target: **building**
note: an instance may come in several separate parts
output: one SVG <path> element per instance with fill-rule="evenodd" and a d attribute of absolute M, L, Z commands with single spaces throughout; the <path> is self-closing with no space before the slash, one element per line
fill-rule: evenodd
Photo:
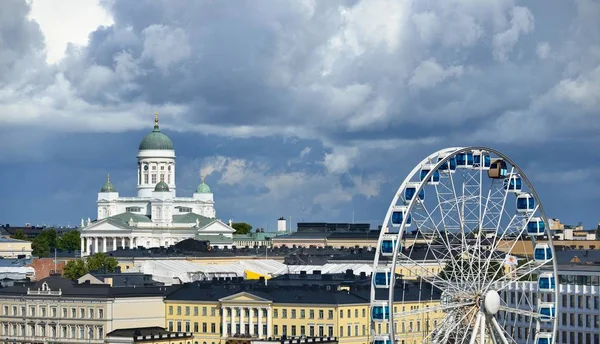
<path fill-rule="evenodd" d="M 45 343 L 49 341 L 56 343 L 104 343 L 105 334 L 121 328 L 160 326 L 165 321 L 163 298 L 171 289 L 166 287 L 146 288 L 112 288 L 108 285 L 78 284 L 59 276 L 51 276 L 34 283 L 9 287 L 0 289 L 0 333 L 5 342 L 36 343 Z"/>
<path fill-rule="evenodd" d="M 88 218 L 87 222 L 81 219 L 81 244 L 83 256 L 98 252 L 114 251 L 119 247 L 167 247 L 185 239 L 197 236 L 224 236 L 230 238 L 235 230 L 216 218 L 213 194 L 203 178 L 191 197 L 179 197 L 176 192 L 176 157 L 173 141 L 159 129 L 158 114 L 156 114 L 153 131 L 144 137 L 138 147 L 137 160 L 137 197 L 122 197 L 108 177 L 106 182 L 98 194 L 97 203 L 97 219 L 92 221 Z"/>
<path fill-rule="evenodd" d="M 373 339 L 370 327 L 370 299 L 371 279 L 367 274 L 355 275 L 351 270 L 343 274 L 333 275 L 323 275 L 316 270 L 311 274 L 285 275 L 267 280 L 263 278 L 256 281 L 244 281 L 240 279 L 216 279 L 206 282 L 197 282 L 186 284 L 169 295 L 165 299 L 166 327 L 169 331 L 184 332 L 193 332 L 195 340 L 206 344 L 231 343 L 240 338 L 250 342 L 271 338 L 337 337 L 340 343 L 370 343 Z M 430 315 L 426 320 L 421 318 L 423 314 L 405 317 L 402 326 L 395 325 L 398 330 L 397 339 L 420 342 L 431 328 L 429 322 L 434 326 L 442 312 Z M 429 301 L 417 303 L 419 288 L 415 285 L 412 293 L 404 293 L 404 305 L 416 309 L 423 307 L 432 307 L 439 304 L 439 293 L 434 293 Z M 379 324 L 372 330 L 376 333 L 387 333 L 388 329 Z M 406 328 L 420 328 L 421 331 L 407 332 Z M 398 292 L 396 296 L 400 305 L 402 294 Z M 410 300 L 415 300 L 415 305 L 410 305 Z M 387 291 L 378 288 L 378 293 Z"/>
<path fill-rule="evenodd" d="M 0 238 L 0 257 L 12 259 L 17 258 L 30 258 L 32 253 L 32 243 L 28 241 L 9 238 Z"/>
<path fill-rule="evenodd" d="M 583 251 L 576 255 L 571 252 L 565 257 L 561 257 L 563 252 L 557 251 L 559 292 L 558 309 L 558 328 L 556 342 L 563 344 L 579 344 L 600 343 L 600 262 L 583 264 L 560 264 L 573 257 L 584 256 Z M 527 299 L 536 300 L 538 296 L 537 282 L 517 282 L 509 285 L 507 289 L 500 294 L 511 308 Z M 507 332 L 513 334 L 513 338 L 519 342 L 524 342 L 528 335 L 526 330 L 529 326 L 528 320 L 524 323 L 525 318 L 518 317 L 513 314 L 507 314 Z M 539 296 L 543 301 L 550 296 L 543 292 Z"/>

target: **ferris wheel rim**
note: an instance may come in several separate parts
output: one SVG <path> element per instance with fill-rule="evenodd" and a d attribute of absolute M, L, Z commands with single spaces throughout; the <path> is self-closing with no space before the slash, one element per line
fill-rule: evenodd
<path fill-rule="evenodd" d="M 376 270 L 380 265 L 381 246 L 389 224 L 391 216 L 401 197 L 402 193 L 420 170 L 427 164 L 433 165 L 426 176 L 421 178 L 414 192 L 416 196 L 424 189 L 434 172 L 439 170 L 441 166 L 453 157 L 465 152 L 482 151 L 491 153 L 510 164 L 527 187 L 528 192 L 538 204 L 533 212 L 539 212 L 544 223 L 550 223 L 538 194 L 533 185 L 521 167 L 513 160 L 503 153 L 493 148 L 481 146 L 469 146 L 467 147 L 452 147 L 439 150 L 431 154 L 421 161 L 407 176 L 398 188 L 389 206 L 382 224 L 374 259 L 373 264 L 371 295 L 371 303 L 384 300 L 376 300 L 374 284 Z M 396 236 L 396 244 L 394 245 L 391 264 L 387 264 L 395 277 L 400 244 L 407 226 L 407 216 L 404 216 L 397 233 L 386 233 L 392 237 Z M 394 305 L 394 292 L 395 278 L 390 278 L 389 293 L 387 303 L 390 308 L 388 321 L 389 327 L 389 338 L 393 342 L 396 330 L 394 326 L 394 314 L 392 310 Z M 555 250 L 549 226 L 544 229 L 547 236 L 547 242 L 552 254 L 552 270 L 554 277 L 558 278 Z M 419 197 L 411 197 L 409 202 L 405 205 L 407 214 L 411 213 Z M 552 337 L 556 338 L 558 322 L 558 316 L 555 315 L 552 324 Z M 555 309 L 558 309 L 558 302 L 559 284 L 557 280 L 554 292 Z M 487 324 L 491 327 L 497 326 L 497 322 L 493 324 Z M 438 156 L 438 162 L 430 162 Z M 535 243 L 534 239 L 530 239 Z M 543 269 L 547 271 L 551 269 Z"/>

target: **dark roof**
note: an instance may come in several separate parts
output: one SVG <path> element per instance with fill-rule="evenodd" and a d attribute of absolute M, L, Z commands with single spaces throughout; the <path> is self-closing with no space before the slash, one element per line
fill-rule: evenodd
<path fill-rule="evenodd" d="M 600 265 L 600 250 L 571 249 L 560 250 L 557 247 L 556 252 L 556 256 L 557 264 L 562 265 L 574 263 L 576 261 L 583 264 L 596 264 Z"/>
<path fill-rule="evenodd" d="M 27 295 L 28 289 L 32 291 L 37 290 L 41 290 L 44 283 L 46 283 L 51 291 L 61 291 L 62 296 L 81 297 L 91 297 L 106 298 L 158 296 L 165 295 L 180 287 L 177 285 L 166 287 L 162 286 L 158 287 L 124 287 L 114 288 L 104 284 L 95 284 L 85 283 L 79 284 L 61 276 L 52 275 L 39 281 L 0 289 L 0 295 L 8 296 L 12 295 L 16 296 Z"/>
<path fill-rule="evenodd" d="M 161 286 L 164 284 L 153 280 L 151 274 L 137 273 L 103 273 L 91 272 L 90 274 L 95 277 L 102 280 L 109 278 L 113 279 L 111 285 L 114 287 L 129 287 L 134 286 L 138 287 Z"/>
<path fill-rule="evenodd" d="M 243 292 L 277 303 L 332 304 L 336 305 L 347 304 L 359 304 L 368 303 L 370 299 L 371 282 L 370 275 L 358 276 L 347 273 L 343 274 L 322 275 L 318 274 L 306 275 L 285 275 L 268 280 L 228 280 L 199 281 L 185 284 L 180 288 L 167 296 L 165 300 L 182 301 L 214 301 Z M 420 294 L 420 287 L 419 282 L 407 281 L 405 285 L 400 278 L 396 283 L 396 291 L 395 295 L 396 301 L 402 301 L 419 300 Z M 438 289 L 433 288 L 427 283 L 423 282 L 422 284 L 427 292 L 427 299 L 439 299 L 441 295 Z M 377 288 L 376 297 L 383 300 L 387 298 L 388 289 Z M 349 290 L 340 290 L 341 286 Z M 405 287 L 404 294 L 402 290 L 403 284 Z"/>

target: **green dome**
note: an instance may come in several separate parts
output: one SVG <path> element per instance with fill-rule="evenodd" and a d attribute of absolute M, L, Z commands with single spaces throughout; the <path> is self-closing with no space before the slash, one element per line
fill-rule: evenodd
<path fill-rule="evenodd" d="M 100 192 L 117 192 L 116 188 L 114 186 L 110 181 L 110 175 L 107 175 L 107 180 L 106 182 L 101 189 Z"/>
<path fill-rule="evenodd" d="M 172 140 L 166 135 L 161 132 L 160 131 L 158 123 L 158 114 L 156 114 L 154 127 L 153 131 L 144 137 L 139 146 L 139 150 L 174 150 L 174 146 Z"/>
<path fill-rule="evenodd" d="M 196 192 L 197 193 L 211 193 L 211 189 L 210 188 L 206 183 L 203 182 L 197 187 Z"/>
<path fill-rule="evenodd" d="M 167 192 L 169 191 L 169 187 L 168 184 L 163 181 L 160 181 L 160 182 L 156 184 L 154 191 L 157 192 Z"/>

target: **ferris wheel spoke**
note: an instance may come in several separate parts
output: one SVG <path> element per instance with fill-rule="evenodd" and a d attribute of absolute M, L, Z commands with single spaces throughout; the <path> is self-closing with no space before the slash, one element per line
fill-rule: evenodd
<path fill-rule="evenodd" d="M 540 315 L 536 312 L 530 311 L 523 309 L 516 308 L 504 306 L 500 306 L 500 310 L 503 311 L 515 314 L 529 317 L 533 319 L 537 319 Z"/>
<path fill-rule="evenodd" d="M 499 338 L 503 344 L 509 344 L 509 342 L 505 335 L 505 331 L 503 329 L 498 323 L 495 317 L 491 317 L 491 321 L 499 337 Z"/>
<path fill-rule="evenodd" d="M 400 312 L 395 312 L 393 317 L 401 317 L 412 316 L 427 313 L 439 311 L 446 311 L 458 308 L 474 305 L 474 302 L 464 302 L 462 303 L 458 303 L 446 305 L 442 305 L 431 307 L 424 308 L 420 308 L 415 310 Z"/>
<path fill-rule="evenodd" d="M 495 290 L 498 291 L 502 290 L 514 283 L 521 281 L 521 277 L 533 276 L 535 272 L 540 270 L 552 262 L 551 261 L 547 261 L 543 263 L 539 263 L 533 260 L 532 260 L 519 267 L 516 270 L 504 275 L 492 283 L 497 285 Z M 517 279 L 510 279 L 514 273 Z M 522 272 L 522 270 L 527 269 L 526 272 Z"/>

